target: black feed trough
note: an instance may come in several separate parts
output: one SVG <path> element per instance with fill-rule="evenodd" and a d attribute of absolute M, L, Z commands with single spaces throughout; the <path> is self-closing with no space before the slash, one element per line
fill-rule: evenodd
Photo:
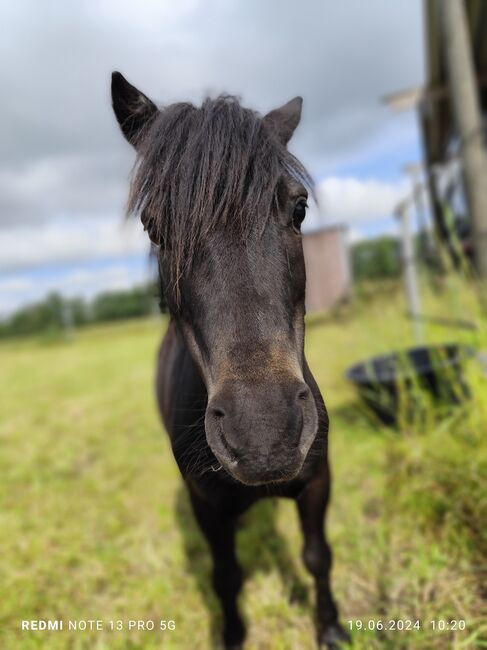
<path fill-rule="evenodd" d="M 379 418 L 385 425 L 396 426 L 400 413 L 407 418 L 413 418 L 421 412 L 421 406 L 426 400 L 437 405 L 447 406 L 461 403 L 468 395 L 468 389 L 463 376 L 463 362 L 471 353 L 468 348 L 454 344 L 416 347 L 372 358 L 354 365 L 347 370 L 346 376 L 356 386 L 361 397 L 366 404 Z"/>

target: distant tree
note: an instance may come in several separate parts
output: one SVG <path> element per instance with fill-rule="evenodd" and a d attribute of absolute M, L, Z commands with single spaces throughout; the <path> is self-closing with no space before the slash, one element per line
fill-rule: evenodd
<path fill-rule="evenodd" d="M 155 289 L 152 284 L 148 286 L 125 291 L 109 292 L 102 293 L 95 298 L 92 308 L 92 316 L 94 321 L 109 321 L 127 318 L 142 317 L 150 314 L 154 312 Z"/>
<path fill-rule="evenodd" d="M 397 278 L 401 273 L 400 246 L 399 241 L 392 237 L 381 237 L 363 241 L 356 244 L 352 247 L 352 259 L 353 273 L 356 280 Z"/>
<path fill-rule="evenodd" d="M 22 336 L 42 331 L 57 329 L 61 329 L 63 322 L 63 299 L 58 293 L 50 293 L 44 301 L 20 309 L 11 316 L 4 325 L 4 335 Z"/>

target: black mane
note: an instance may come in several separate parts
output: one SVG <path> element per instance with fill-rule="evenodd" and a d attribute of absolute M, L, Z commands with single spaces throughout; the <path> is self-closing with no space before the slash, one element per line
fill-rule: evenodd
<path fill-rule="evenodd" d="M 275 203 L 278 180 L 286 172 L 310 187 L 311 179 L 303 166 L 281 143 L 271 127 L 254 111 L 243 108 L 235 97 L 223 96 L 213 100 L 207 98 L 199 109 L 190 103 L 174 104 L 157 112 L 140 137 L 137 148 L 138 154 L 133 173 L 128 206 L 128 213 L 139 213 L 151 239 L 162 247 L 166 255 L 170 255 L 174 274 L 173 280 L 176 284 L 193 259 L 199 244 L 218 228 L 232 228 L 236 238 L 246 238 L 252 233 L 262 233 Z"/>

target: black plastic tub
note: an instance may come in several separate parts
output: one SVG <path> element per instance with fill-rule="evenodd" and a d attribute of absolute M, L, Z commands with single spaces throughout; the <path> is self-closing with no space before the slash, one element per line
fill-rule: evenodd
<path fill-rule="evenodd" d="M 464 360 L 471 355 L 471 350 L 466 347 L 454 344 L 416 347 L 375 357 L 354 365 L 347 370 L 346 377 L 356 386 L 361 397 L 366 404 L 379 418 L 385 425 L 396 426 L 400 416 L 410 419 L 418 415 L 426 400 L 440 406 L 449 406 L 459 404 L 467 398 L 469 393 L 463 374 Z"/>

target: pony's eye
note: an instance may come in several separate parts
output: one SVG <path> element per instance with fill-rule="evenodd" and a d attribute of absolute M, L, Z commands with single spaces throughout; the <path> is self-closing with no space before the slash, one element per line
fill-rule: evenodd
<path fill-rule="evenodd" d="M 305 199 L 301 198 L 296 202 L 293 213 L 293 228 L 300 233 L 301 225 L 306 215 L 306 208 L 308 207 Z"/>

